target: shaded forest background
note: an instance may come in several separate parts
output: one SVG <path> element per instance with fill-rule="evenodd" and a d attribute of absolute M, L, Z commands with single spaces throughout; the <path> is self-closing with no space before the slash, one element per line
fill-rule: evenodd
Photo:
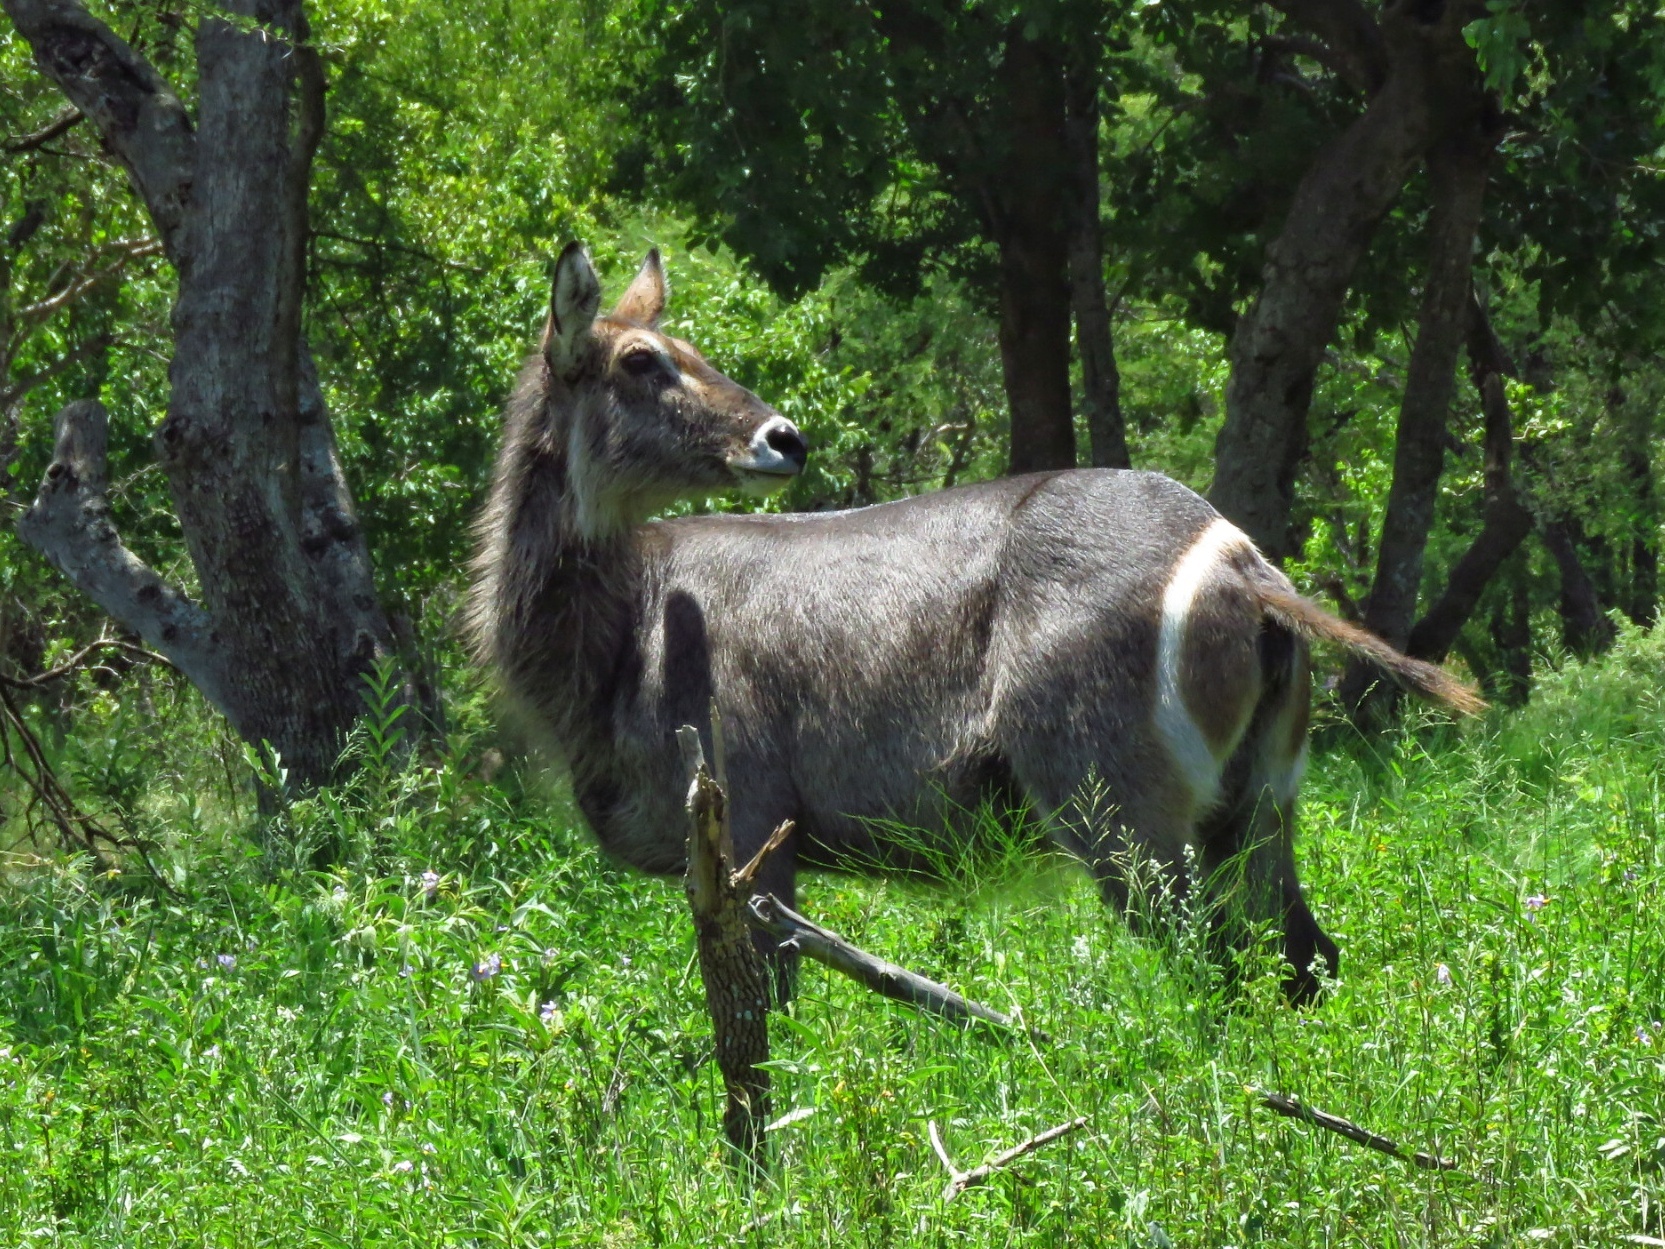
<path fill-rule="evenodd" d="M 354 505 L 336 538 L 367 550 L 375 572 L 361 645 L 325 678 L 343 710 L 289 742 L 252 712 L 234 725 L 316 780 L 371 683 L 394 679 L 437 730 L 477 693 L 456 648 L 454 617 L 502 398 L 546 308 L 550 261 L 564 238 L 584 238 L 615 284 L 652 244 L 668 251 L 674 328 L 808 432 L 812 468 L 775 507 L 855 506 L 1013 470 L 1093 463 L 1159 469 L 1208 494 L 1310 591 L 1416 653 L 1459 661 L 1502 703 L 1528 699 L 1536 667 L 1608 646 L 1621 619 L 1650 625 L 1658 613 L 1661 323 L 1653 296 L 1664 202 L 1665 26 L 1644 5 L 1207 3 L 844 6 L 821 3 L 410 3 L 99 5 L 101 64 L 148 64 L 181 101 L 179 126 L 207 144 L 219 57 L 273 49 L 273 142 L 303 199 L 274 255 L 296 279 L 298 311 L 273 313 L 315 365 L 320 407 L 290 393 L 290 410 L 325 416 Z M 93 398 L 108 410 L 107 515 L 124 542 L 174 592 L 235 623 L 179 465 L 156 436 L 196 366 L 187 243 L 136 190 L 120 109 L 83 117 L 62 83 L 92 62 L 35 62 L 71 5 L 9 0 L 0 38 L 0 671 L 14 717 L 51 746 L 154 726 L 156 698 L 183 694 L 156 654 L 195 674 L 154 622 L 83 595 L 16 530 L 54 460 L 54 415 Z M 1328 682 L 1355 715 L 1369 709 L 1356 673 Z M 305 640 L 297 624 L 267 647 L 280 668 Z M 281 456 L 254 471 L 282 484 Z M 208 334 L 253 333 L 223 317 Z"/>

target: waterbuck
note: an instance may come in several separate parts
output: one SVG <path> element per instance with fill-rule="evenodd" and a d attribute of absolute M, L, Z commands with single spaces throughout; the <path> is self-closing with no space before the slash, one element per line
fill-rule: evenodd
<path fill-rule="evenodd" d="M 1475 695 L 1434 666 L 1414 661 L 1309 602 L 1199 495 L 1155 472 L 1084 470 L 1023 475 L 843 512 L 647 519 L 671 502 L 727 490 L 771 491 L 802 470 L 808 449 L 798 428 L 659 327 L 667 292 L 659 255 L 653 251 L 612 312 L 598 317 L 600 285 L 584 249 L 572 243 L 557 260 L 547 327 L 510 400 L 489 502 L 480 520 L 469 625 L 478 652 L 569 767 L 577 803 L 607 852 L 650 873 L 683 869 L 686 780 L 673 734 L 680 724 L 707 726 L 713 697 L 724 725 L 735 852 L 743 861 L 787 818 L 797 826 L 758 884 L 791 903 L 797 865 L 886 865 L 906 861 L 910 850 L 886 832 L 901 823 L 943 830 L 949 844 L 984 798 L 1035 812 L 1053 838 L 1092 868 L 1111 901 L 1126 904 L 1129 855 L 1160 864 L 1183 890 L 1189 861 L 1204 874 L 1238 863 L 1237 899 L 1250 918 L 1280 921 L 1295 1000 L 1316 991 L 1315 960 L 1334 974 L 1339 956 L 1303 899 L 1292 854 L 1295 796 L 1307 755 L 1310 637 L 1368 656 L 1408 688 L 1464 711 L 1479 706 Z"/>

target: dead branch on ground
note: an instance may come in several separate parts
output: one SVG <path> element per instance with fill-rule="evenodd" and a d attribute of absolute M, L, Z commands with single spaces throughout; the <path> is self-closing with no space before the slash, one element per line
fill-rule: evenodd
<path fill-rule="evenodd" d="M 1455 1161 L 1422 1152 L 1406 1152 L 1397 1142 L 1363 1128 L 1344 1118 L 1308 1107 L 1289 1095 L 1261 1092 L 1259 1096 L 1262 1106 L 1284 1116 L 1310 1123 L 1340 1135 L 1368 1148 L 1428 1170 L 1455 1171 L 1458 1165 Z"/>
<path fill-rule="evenodd" d="M 1088 1122 L 1087 1117 L 1079 1117 L 1069 1122 L 1044 1131 L 1003 1152 L 987 1163 L 968 1171 L 961 1171 L 955 1166 L 944 1145 L 934 1120 L 928 1122 L 929 1137 L 934 1150 L 950 1177 L 942 1195 L 942 1201 L 949 1201 L 967 1189 L 985 1183 L 997 1172 L 1039 1148 L 1085 1127 Z"/>

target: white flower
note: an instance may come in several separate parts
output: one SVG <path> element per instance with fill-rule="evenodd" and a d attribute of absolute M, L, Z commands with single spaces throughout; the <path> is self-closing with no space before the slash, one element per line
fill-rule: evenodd
<path fill-rule="evenodd" d="M 1441 962 L 1436 964 L 1436 979 L 1439 984 L 1443 986 L 1449 986 L 1452 982 L 1452 975 L 1450 969 L 1445 963 Z"/>
<path fill-rule="evenodd" d="M 414 1168 L 414 1164 L 409 1160 L 402 1159 L 392 1164 L 391 1169 L 392 1173 L 402 1174 L 411 1172 Z"/>

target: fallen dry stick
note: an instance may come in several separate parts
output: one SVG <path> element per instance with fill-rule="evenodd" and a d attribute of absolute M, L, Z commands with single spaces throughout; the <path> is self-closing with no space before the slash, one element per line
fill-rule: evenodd
<path fill-rule="evenodd" d="M 1260 1096 L 1263 1106 L 1281 1115 L 1310 1123 L 1343 1136 L 1366 1147 L 1429 1170 L 1455 1171 L 1457 1162 L 1421 1152 L 1408 1153 L 1395 1141 L 1367 1130 L 1343 1118 L 1307 1107 L 1294 1098 L 1283 1094 L 1262 1092 Z"/>
<path fill-rule="evenodd" d="M 968 999 L 942 985 L 853 946 L 843 938 L 791 910 L 773 894 L 752 896 L 748 905 L 751 922 L 787 945 L 847 976 L 879 994 L 951 1020 L 964 1022 L 975 1018 L 1004 1029 L 1024 1032 L 1043 1044 L 1047 1038 L 994 1009 Z"/>
<path fill-rule="evenodd" d="M 929 1137 L 934 1150 L 950 1176 L 941 1198 L 947 1202 L 967 1189 L 985 1183 L 993 1174 L 1033 1151 L 1084 1127 L 1088 1121 L 1084 1116 L 1044 1131 L 1005 1151 L 989 1162 L 964 1173 L 956 1168 L 946 1150 L 934 1121 L 928 1123 Z"/>

